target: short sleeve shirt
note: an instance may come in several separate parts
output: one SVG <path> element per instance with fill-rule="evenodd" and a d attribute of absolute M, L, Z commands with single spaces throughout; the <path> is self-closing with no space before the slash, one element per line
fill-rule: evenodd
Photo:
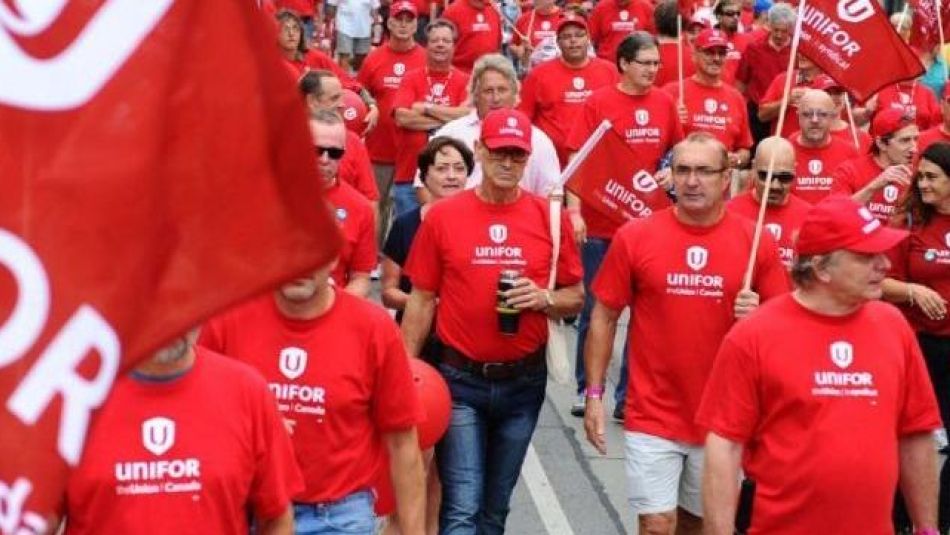
<path fill-rule="evenodd" d="M 368 273 L 377 265 L 377 248 L 375 238 L 375 215 L 368 201 L 346 183 L 337 181 L 336 185 L 326 190 L 325 197 L 333 212 L 334 217 L 341 229 L 343 237 L 343 244 L 336 267 L 331 274 L 337 286 L 342 288 L 348 283 L 350 275 L 355 272 Z"/>
<path fill-rule="evenodd" d="M 751 148 L 753 142 L 744 99 L 740 93 L 732 87 L 724 83 L 717 86 L 704 85 L 691 78 L 683 81 L 684 103 L 687 109 L 688 124 L 684 126 L 684 133 L 688 134 L 697 131 L 709 132 L 718 139 L 731 151 Z M 663 89 L 674 98 L 678 98 L 679 86 L 678 81 L 666 85 Z"/>
<path fill-rule="evenodd" d="M 815 204 L 831 194 L 833 189 L 834 171 L 841 163 L 857 157 L 858 153 L 852 144 L 833 136 L 826 145 L 819 147 L 804 146 L 800 141 L 800 133 L 795 133 L 789 138 L 794 148 L 796 157 L 796 177 L 792 187 L 792 193 L 808 203 Z"/>

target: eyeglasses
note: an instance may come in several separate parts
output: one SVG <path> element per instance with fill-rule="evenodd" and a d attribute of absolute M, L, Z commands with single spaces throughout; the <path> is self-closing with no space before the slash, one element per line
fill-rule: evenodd
<path fill-rule="evenodd" d="M 795 173 L 791 172 L 773 172 L 772 175 L 773 180 L 779 182 L 783 184 L 789 184 L 794 181 L 795 177 Z M 763 182 L 767 181 L 768 171 L 766 170 L 757 170 L 758 179 Z"/>
<path fill-rule="evenodd" d="M 806 119 L 828 119 L 834 116 L 833 112 L 818 110 L 799 110 L 799 116 Z"/>
<path fill-rule="evenodd" d="M 525 163 L 529 158 L 530 154 L 526 151 L 515 148 L 502 148 L 500 149 L 491 149 L 487 150 L 489 159 L 496 162 L 500 162 L 506 159 L 510 159 L 513 162 L 519 164 Z"/>
<path fill-rule="evenodd" d="M 316 144 L 315 149 L 316 155 L 318 159 L 322 157 L 325 152 L 331 160 L 340 160 L 344 156 L 345 150 L 344 148 L 334 147 L 325 147 L 317 145 Z"/>
<path fill-rule="evenodd" d="M 728 17 L 736 17 L 740 15 L 740 11 L 725 11 L 725 10 L 720 13 L 721 16 Z"/>
<path fill-rule="evenodd" d="M 726 170 L 723 168 L 714 168 L 705 166 L 693 167 L 682 165 L 677 165 L 672 167 L 672 174 L 678 178 L 687 178 L 695 173 L 696 176 L 700 178 L 711 178 Z"/>
<path fill-rule="evenodd" d="M 660 67 L 661 63 L 659 60 L 649 60 L 645 61 L 636 59 L 632 59 L 631 61 L 639 65 L 650 68 L 656 68 Z"/>

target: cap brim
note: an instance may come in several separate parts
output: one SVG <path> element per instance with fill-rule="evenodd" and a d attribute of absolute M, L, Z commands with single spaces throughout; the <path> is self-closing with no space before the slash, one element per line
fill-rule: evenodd
<path fill-rule="evenodd" d="M 854 244 L 843 248 L 852 252 L 872 254 L 875 253 L 883 253 L 889 251 L 895 247 L 908 237 L 908 231 L 895 229 L 888 227 L 882 227 L 871 235 L 864 238 Z"/>
<path fill-rule="evenodd" d="M 412 10 L 404 8 L 397 11 L 392 12 L 390 15 L 394 17 L 404 13 L 408 13 L 409 14 L 413 16 L 411 17 L 417 18 L 418 14 Z"/>
<path fill-rule="evenodd" d="M 514 137 L 499 137 L 489 140 L 482 140 L 482 143 L 491 150 L 495 150 L 505 148 L 516 148 L 531 153 L 531 145 L 529 141 Z"/>
<path fill-rule="evenodd" d="M 702 46 L 696 47 L 701 50 L 719 49 L 728 50 L 728 45 L 724 43 L 718 43 L 714 44 L 710 44 Z"/>
<path fill-rule="evenodd" d="M 557 28 L 556 33 L 560 33 L 564 29 L 570 26 L 575 26 L 583 29 L 588 32 L 588 28 L 587 24 L 578 20 L 568 20 L 570 21 L 565 21 L 560 24 Z"/>

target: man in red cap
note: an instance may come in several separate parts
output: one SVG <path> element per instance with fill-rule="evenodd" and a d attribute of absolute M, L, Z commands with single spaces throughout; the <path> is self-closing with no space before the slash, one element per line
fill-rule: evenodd
<path fill-rule="evenodd" d="M 756 483 L 750 533 L 892 533 L 891 508 L 899 481 L 917 534 L 936 535 L 937 462 L 932 432 L 942 425 L 925 364 L 912 329 L 896 308 L 879 300 L 890 263 L 884 254 L 906 237 L 906 232 L 886 227 L 864 207 L 845 196 L 832 196 L 811 208 L 800 231 L 792 274 L 797 290 L 768 303 L 733 328 L 722 342 L 696 420 L 708 430 L 702 494 L 709 534 L 733 534 L 740 464 L 746 477 Z"/>
<path fill-rule="evenodd" d="M 713 135 L 726 146 L 730 154 L 730 167 L 738 168 L 748 164 L 753 140 L 749 129 L 744 96 L 723 80 L 725 61 L 730 48 L 730 44 L 725 33 L 717 29 L 705 29 L 699 33 L 694 43 L 693 60 L 696 66 L 695 74 L 683 82 L 683 94 L 684 102 L 680 104 L 680 116 L 685 134 L 697 131 L 705 131 Z M 679 94 L 679 83 L 671 82 L 663 89 L 676 98 Z"/>
<path fill-rule="evenodd" d="M 495 53 L 501 51 L 502 34 L 500 13 L 490 0 L 458 0 L 448 5 L 442 16 L 455 24 L 458 34 L 457 46 L 453 60 L 453 65 L 464 72 L 469 73 L 477 59 L 484 54 Z"/>
<path fill-rule="evenodd" d="M 902 109 L 888 109 L 877 114 L 872 121 L 870 131 L 873 141 L 870 154 L 864 155 L 842 163 L 833 173 L 833 192 L 851 194 L 855 200 L 866 205 L 877 218 L 886 222 L 895 212 L 899 199 L 910 183 L 912 175 L 911 165 L 917 153 L 918 128 L 913 119 Z"/>
<path fill-rule="evenodd" d="M 563 217 L 555 290 L 547 290 L 552 254 L 548 201 L 518 187 L 532 148 L 530 123 L 523 113 L 502 107 L 488 113 L 482 122 L 479 139 L 475 143 L 476 159 L 481 163 L 483 178 L 479 186 L 433 204 L 420 227 L 405 267 L 413 285 L 401 326 L 408 353 L 418 357 L 435 316 L 435 331 L 441 350 L 439 369 L 448 383 L 454 400 L 450 427 L 435 451 L 443 489 L 439 533 L 445 535 L 473 534 L 502 535 L 511 497 L 545 396 L 547 317 L 556 318 L 577 314 L 582 304 L 581 264 L 568 219 Z"/>
<path fill-rule="evenodd" d="M 837 112 L 831 97 L 823 91 L 815 89 L 807 89 L 802 95 L 796 112 L 802 129 L 788 137 L 794 148 L 796 162 L 795 169 L 795 179 L 792 185 L 792 193 L 811 204 L 816 203 L 831 193 L 833 180 L 832 173 L 841 163 L 854 158 L 859 155 L 853 144 L 831 134 L 830 129 Z"/>
<path fill-rule="evenodd" d="M 598 2 L 590 15 L 589 24 L 590 36 L 595 48 L 597 56 L 611 62 L 615 61 L 617 48 L 624 38 L 636 31 L 641 30 L 652 33 L 655 31 L 652 13 L 654 8 L 647 2 L 643 0 L 603 0 Z"/>
<path fill-rule="evenodd" d="M 375 97 L 380 113 L 378 125 L 366 135 L 365 144 L 372 162 L 377 188 L 380 196 L 378 224 L 380 235 L 384 235 L 388 226 L 391 207 L 390 192 L 392 188 L 397 147 L 396 125 L 393 119 L 395 97 L 406 73 L 424 67 L 426 62 L 426 51 L 416 43 L 414 37 L 417 24 L 416 4 L 409 0 L 400 0 L 392 4 L 386 24 L 389 31 L 389 38 L 384 44 L 371 51 L 362 64 L 356 79 Z"/>
<path fill-rule="evenodd" d="M 940 107 L 942 115 L 942 119 L 940 123 L 922 132 L 921 133 L 918 142 L 918 148 L 919 152 L 923 152 L 928 146 L 938 141 L 943 142 L 950 143 L 950 84 L 945 84 L 943 94 L 940 103 Z"/>
<path fill-rule="evenodd" d="M 587 24 L 584 18 L 576 15 L 567 15 L 557 24 L 557 45 L 561 52 L 560 58 L 543 63 L 534 68 L 523 81 L 519 109 L 525 113 L 538 128 L 545 132 L 554 144 L 562 168 L 566 166 L 568 153 L 567 138 L 571 127 L 576 121 L 583 104 L 594 90 L 617 82 L 618 75 L 613 64 L 599 58 L 589 58 L 587 52 L 590 42 Z"/>

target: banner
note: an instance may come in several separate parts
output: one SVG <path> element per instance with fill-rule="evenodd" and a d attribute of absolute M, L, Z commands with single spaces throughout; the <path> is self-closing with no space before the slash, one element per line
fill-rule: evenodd
<path fill-rule="evenodd" d="M 617 223 L 622 224 L 631 219 L 647 217 L 655 211 L 671 206 L 672 202 L 650 173 L 637 167 L 635 154 L 608 121 L 604 121 L 578 153 L 565 172 L 566 182 L 565 187 L 581 199 L 585 207 L 591 207 Z"/>
<path fill-rule="evenodd" d="M 905 80 L 915 78 L 924 72 L 924 68 L 914 52 L 901 40 L 876 0 L 808 0 L 805 5 L 801 33 L 800 51 L 849 91 L 859 101 L 863 102 L 883 87 Z"/>
<path fill-rule="evenodd" d="M 338 231 L 323 200 L 304 107 L 277 53 L 275 28 L 251 2 L 224 0 L 102 0 L 91 2 L 53 0 L 0 2 L 0 335 L 0 533 L 45 533 L 70 468 L 78 463 L 95 410 L 106 400 L 115 376 L 178 335 L 225 308 L 330 261 L 339 245 Z"/>
<path fill-rule="evenodd" d="M 922 50 L 931 50 L 940 43 L 940 30 L 938 25 L 937 8 L 937 0 L 910 0 L 909 4 L 912 14 L 904 23 L 905 28 L 909 26 L 911 30 L 910 45 Z M 940 0 L 940 19 L 944 26 L 944 33 L 946 34 L 948 20 L 950 20 L 950 0 Z"/>

